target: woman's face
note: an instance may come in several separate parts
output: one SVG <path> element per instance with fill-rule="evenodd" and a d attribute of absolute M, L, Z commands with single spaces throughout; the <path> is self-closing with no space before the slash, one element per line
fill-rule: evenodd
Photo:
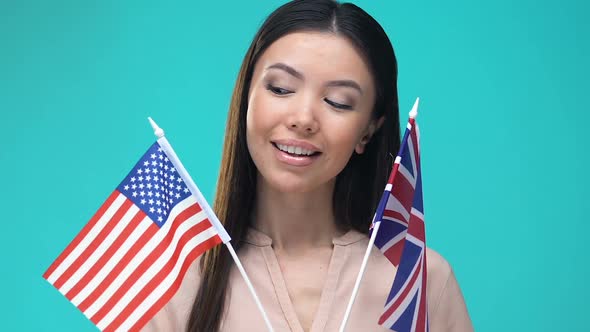
<path fill-rule="evenodd" d="M 332 33 L 302 32 L 286 35 L 274 42 L 261 56 L 255 66 L 249 92 L 247 119 L 247 142 L 249 151 L 263 182 L 282 192 L 308 192 L 327 185 L 333 185 L 336 176 L 344 168 L 354 151 L 361 153 L 376 127 L 371 115 L 375 99 L 375 89 L 372 76 L 362 57 L 347 39 Z"/>

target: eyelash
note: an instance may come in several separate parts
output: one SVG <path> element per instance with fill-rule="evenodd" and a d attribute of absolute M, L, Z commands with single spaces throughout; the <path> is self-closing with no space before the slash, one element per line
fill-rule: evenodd
<path fill-rule="evenodd" d="M 342 109 L 345 110 L 351 110 L 352 108 L 352 106 L 351 105 L 347 105 L 334 102 L 326 98 L 324 98 L 324 101 L 330 105 L 336 108 Z"/>
<path fill-rule="evenodd" d="M 274 94 L 281 96 L 286 95 L 290 93 L 292 93 L 293 92 L 279 87 L 272 86 L 271 84 L 267 84 L 266 86 L 267 90 L 268 90 Z"/>
<path fill-rule="evenodd" d="M 266 84 L 266 89 L 270 91 L 272 93 L 279 96 L 283 96 L 294 92 L 292 91 L 274 86 L 270 84 Z M 351 110 L 352 106 L 350 105 L 342 104 L 334 102 L 324 97 L 324 101 L 331 106 L 339 109 L 346 110 Z"/>

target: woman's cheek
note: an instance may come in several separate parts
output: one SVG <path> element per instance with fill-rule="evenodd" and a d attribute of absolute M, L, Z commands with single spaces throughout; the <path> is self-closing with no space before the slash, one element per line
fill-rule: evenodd
<path fill-rule="evenodd" d="M 360 118 L 351 116 L 350 118 L 341 117 L 328 120 L 327 123 L 330 123 L 330 128 L 325 129 L 330 130 L 333 142 L 338 142 L 338 146 L 342 149 L 353 151 L 355 146 L 361 139 L 364 126 L 364 122 Z"/>
<path fill-rule="evenodd" d="M 248 121 L 252 123 L 256 130 L 260 130 L 271 125 L 271 124 L 275 119 L 277 113 L 276 111 L 279 106 L 271 97 L 257 94 L 251 102 L 248 117 Z"/>

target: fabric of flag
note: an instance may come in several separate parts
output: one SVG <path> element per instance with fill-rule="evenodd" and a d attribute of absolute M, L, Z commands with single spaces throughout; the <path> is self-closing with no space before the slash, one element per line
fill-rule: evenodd
<path fill-rule="evenodd" d="M 78 308 L 102 331 L 138 331 L 164 306 L 177 291 L 190 264 L 205 251 L 222 242 L 216 228 L 212 226 L 208 216 L 189 189 L 161 145 L 157 141 L 147 151 L 133 169 L 114 191 L 82 230 L 52 264 L 43 276 Z"/>
<path fill-rule="evenodd" d="M 379 324 L 399 332 L 424 332 L 428 331 L 426 288 L 427 275 L 426 266 L 426 253 L 419 146 L 419 134 L 415 119 L 410 118 L 402 143 L 387 185 L 379 205 L 374 222 L 380 222 L 375 240 L 375 244 L 392 263 L 398 267 L 391 291 L 387 298 L 383 313 L 379 320 Z"/>

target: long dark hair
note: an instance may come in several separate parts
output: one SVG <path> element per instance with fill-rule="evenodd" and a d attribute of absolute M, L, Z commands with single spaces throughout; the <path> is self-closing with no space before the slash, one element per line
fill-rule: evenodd
<path fill-rule="evenodd" d="M 353 4 L 347 3 L 341 4 L 332 0 L 295 0 L 285 4 L 270 14 L 257 33 L 242 63 L 232 97 L 227 124 L 221 166 L 213 209 L 231 236 L 234 247 L 239 250 L 247 232 L 256 197 L 256 168 L 250 156 L 246 142 L 246 116 L 248 101 L 248 93 L 255 64 L 261 55 L 273 42 L 290 33 L 305 31 L 316 31 L 333 33 L 348 39 L 364 57 L 373 76 L 376 89 L 376 98 L 373 113 L 373 119 L 385 118 L 383 125 L 373 136 L 362 154 L 354 154 L 337 178 L 333 195 L 333 205 L 335 220 L 342 227 L 366 233 L 386 182 L 393 160 L 389 153 L 396 155 L 400 142 L 397 85 L 397 64 L 392 45 L 382 27 L 367 13 Z M 218 330 L 223 314 L 230 271 L 233 263 L 229 253 L 222 245 L 204 254 L 200 262 L 201 281 L 190 315 L 187 332 L 209 332 Z"/>

